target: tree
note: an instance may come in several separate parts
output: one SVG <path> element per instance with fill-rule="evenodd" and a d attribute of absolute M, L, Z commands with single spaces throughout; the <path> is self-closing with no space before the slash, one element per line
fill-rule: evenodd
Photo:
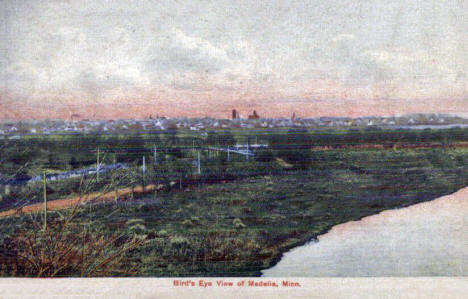
<path fill-rule="evenodd" d="M 117 155 L 118 161 L 130 163 L 136 162 L 140 161 L 141 157 L 149 151 L 145 147 L 145 140 L 141 134 L 135 134 L 129 135 L 124 137 L 121 141 L 119 151 L 118 149 L 119 154 Z"/>
<path fill-rule="evenodd" d="M 303 128 L 294 128 L 289 130 L 285 136 L 279 136 L 278 140 L 275 141 L 275 146 L 278 150 L 277 152 L 279 156 L 287 162 L 293 164 L 296 168 L 303 169 L 308 168 L 310 164 L 312 159 L 311 154 L 312 140 L 311 136 L 307 130 Z"/>

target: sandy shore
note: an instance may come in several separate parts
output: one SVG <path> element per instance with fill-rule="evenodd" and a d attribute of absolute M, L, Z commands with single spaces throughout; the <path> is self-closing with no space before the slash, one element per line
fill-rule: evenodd
<path fill-rule="evenodd" d="M 295 248 L 284 254 L 283 258 L 276 266 L 263 271 L 264 276 L 297 276 L 301 277 L 324 276 L 468 276 L 468 187 L 453 194 L 436 199 L 432 201 L 418 204 L 402 209 L 390 210 L 355 221 L 335 226 L 331 231 L 318 237 L 318 242 L 312 242 L 303 246 Z"/>

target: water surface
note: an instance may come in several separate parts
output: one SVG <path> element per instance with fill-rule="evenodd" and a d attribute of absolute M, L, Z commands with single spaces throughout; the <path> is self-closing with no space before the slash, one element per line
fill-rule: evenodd
<path fill-rule="evenodd" d="M 277 265 L 263 271 L 263 276 L 297 276 L 301 277 L 322 276 L 468 276 L 468 187 L 453 194 L 401 209 L 385 211 L 379 214 L 363 218 L 362 220 L 350 222 L 333 227 L 331 231 L 318 237 L 318 241 L 295 248 L 286 253 Z"/>

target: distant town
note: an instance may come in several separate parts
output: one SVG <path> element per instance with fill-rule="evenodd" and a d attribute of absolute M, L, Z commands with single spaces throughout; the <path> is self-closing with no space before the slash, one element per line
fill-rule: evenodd
<path fill-rule="evenodd" d="M 158 116 L 154 118 L 150 116 L 145 119 L 92 120 L 83 119 L 79 120 L 44 120 L 10 121 L 6 120 L 0 121 L 0 138 L 7 137 L 13 139 L 18 138 L 22 135 L 35 134 L 84 133 L 95 133 L 135 131 L 159 131 L 180 129 L 201 132 L 214 129 L 229 129 L 244 128 L 249 129 L 298 127 L 315 129 L 334 128 L 364 128 L 369 127 L 426 129 L 437 128 L 468 127 L 468 119 L 459 116 L 442 114 L 410 114 L 402 116 L 380 117 L 360 117 L 356 118 L 338 117 L 299 118 L 294 114 L 289 118 L 262 118 L 261 114 L 254 110 L 247 118 L 243 118 L 236 110 L 232 110 L 232 114 L 227 119 L 205 118 L 171 118 Z"/>

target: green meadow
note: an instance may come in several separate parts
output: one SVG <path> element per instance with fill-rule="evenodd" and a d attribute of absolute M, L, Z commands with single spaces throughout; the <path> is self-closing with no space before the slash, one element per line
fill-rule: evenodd
<path fill-rule="evenodd" d="M 95 167 L 97 162 L 104 164 L 124 163 L 127 167 L 107 172 L 74 176 L 63 180 L 47 181 L 45 195 L 48 201 L 97 192 L 105 192 L 138 186 L 155 185 L 157 191 L 116 198 L 111 202 L 96 202 L 56 211 L 48 211 L 46 226 L 43 212 L 0 218 L 0 276 L 45 276 L 49 277 L 112 276 L 258 276 L 262 270 L 273 266 L 285 251 L 309 242 L 335 225 L 354 220 L 386 210 L 404 207 L 454 192 L 468 185 L 468 129 L 426 130 L 395 130 L 374 128 L 357 130 L 311 130 L 288 128 L 280 130 L 213 130 L 204 135 L 182 130 L 165 132 L 88 135 L 25 136 L 19 140 L 0 140 L 1 162 L 0 210 L 8 210 L 44 201 L 44 185 L 42 181 L 24 183 L 29 179 L 38 176 Z M 243 144 L 252 157 L 222 149 L 233 149 L 235 144 Z"/>

